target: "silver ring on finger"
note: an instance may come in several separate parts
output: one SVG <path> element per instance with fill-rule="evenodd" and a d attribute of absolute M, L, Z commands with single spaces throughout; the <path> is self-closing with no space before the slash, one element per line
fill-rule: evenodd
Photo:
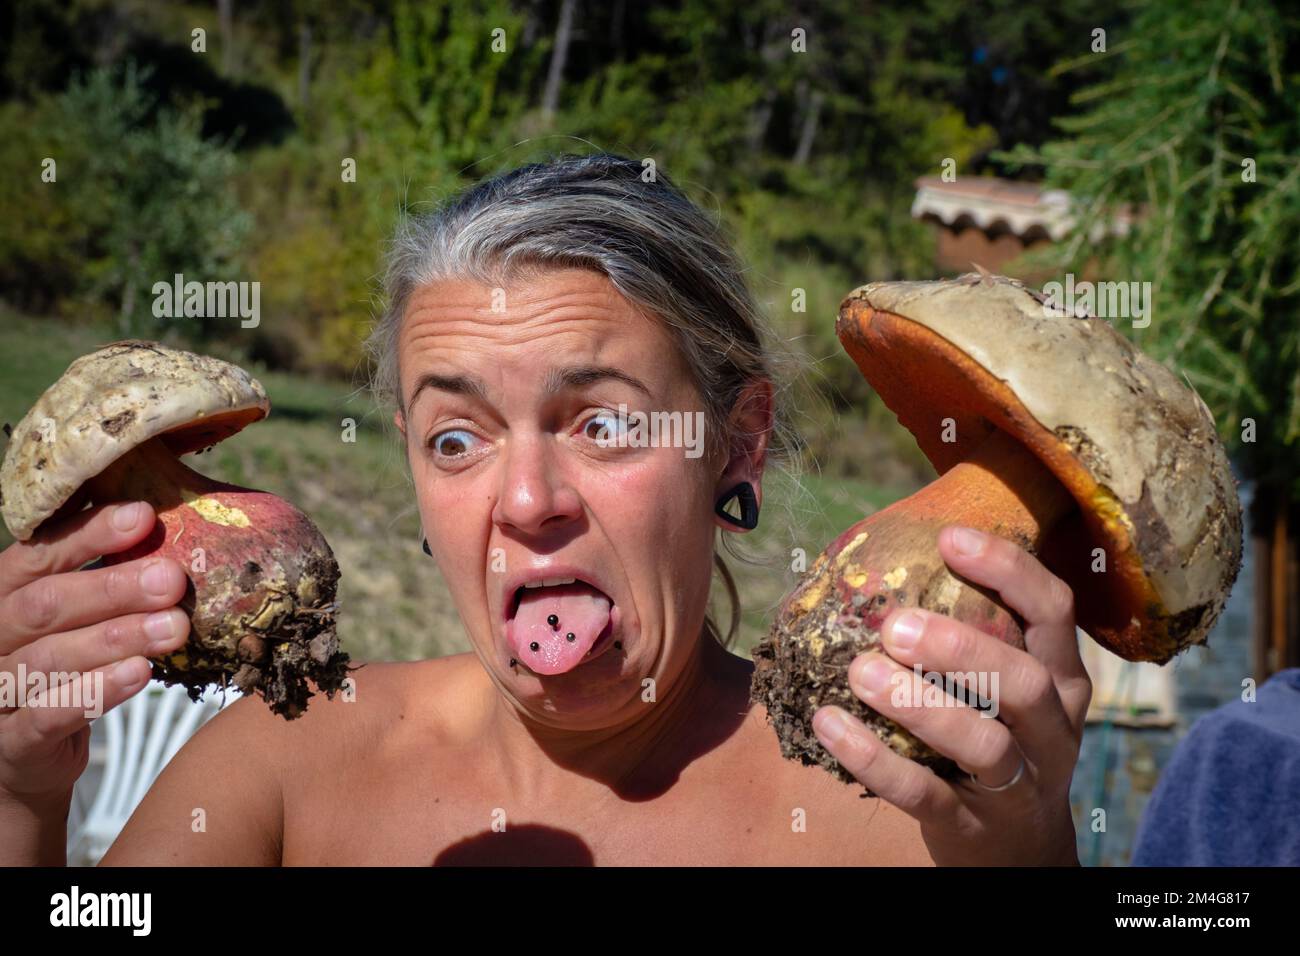
<path fill-rule="evenodd" d="M 1020 764 L 1014 776 L 1005 784 L 998 786 L 990 786 L 982 783 L 974 773 L 969 773 L 970 778 L 973 782 L 986 791 L 991 792 L 1000 792 L 1009 789 L 1017 783 L 1022 777 L 1026 768 L 1026 764 L 1023 753 L 1020 758 Z"/>

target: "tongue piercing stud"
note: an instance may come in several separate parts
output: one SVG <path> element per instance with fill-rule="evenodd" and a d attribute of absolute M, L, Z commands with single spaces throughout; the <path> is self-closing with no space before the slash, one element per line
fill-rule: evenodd
<path fill-rule="evenodd" d="M 554 629 L 558 630 L 559 622 L 558 616 L 554 614 L 550 614 L 547 619 L 547 623 Z"/>
<path fill-rule="evenodd" d="M 535 641 L 530 643 L 530 649 L 535 652 L 539 650 L 539 643 Z"/>
<path fill-rule="evenodd" d="M 566 633 L 566 638 L 569 642 L 573 642 L 576 640 L 576 636 L 573 632 Z"/>

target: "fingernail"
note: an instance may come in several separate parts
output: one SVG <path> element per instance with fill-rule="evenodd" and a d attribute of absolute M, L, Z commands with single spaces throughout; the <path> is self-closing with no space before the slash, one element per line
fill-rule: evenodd
<path fill-rule="evenodd" d="M 143 628 L 149 639 L 148 651 L 154 651 L 173 642 L 179 633 L 179 623 L 175 614 L 170 611 L 158 611 L 148 616 L 143 623 Z"/>
<path fill-rule="evenodd" d="M 119 662 L 114 668 L 111 673 L 112 680 L 122 689 L 129 690 L 142 685 L 148 680 L 151 672 L 147 664 L 143 664 L 138 657 Z"/>
<path fill-rule="evenodd" d="M 114 529 L 120 532 L 125 532 L 130 530 L 143 519 L 146 506 L 140 502 L 135 502 L 116 506 L 111 516 L 111 522 Z"/>
<path fill-rule="evenodd" d="M 956 528 L 952 535 L 953 544 L 957 552 L 965 556 L 975 556 L 983 551 L 985 543 L 985 535 L 973 529 L 967 528 Z"/>
<path fill-rule="evenodd" d="M 860 684 L 869 692 L 878 693 L 886 689 L 889 685 L 894 670 L 885 660 L 875 659 L 870 661 L 859 669 L 858 678 Z"/>
<path fill-rule="evenodd" d="M 836 708 L 827 708 L 814 716 L 814 732 L 824 746 L 832 746 L 838 743 L 844 736 L 847 731 L 847 723 L 841 713 Z"/>
<path fill-rule="evenodd" d="M 896 618 L 889 631 L 887 637 L 888 643 L 901 649 L 911 649 L 916 645 L 924 630 L 925 624 L 924 618 L 916 612 L 909 611 Z"/>
<path fill-rule="evenodd" d="M 170 571 L 162 560 L 158 560 L 143 568 L 140 579 L 141 585 L 145 592 L 153 596 L 162 596 L 170 590 L 171 575 Z"/>

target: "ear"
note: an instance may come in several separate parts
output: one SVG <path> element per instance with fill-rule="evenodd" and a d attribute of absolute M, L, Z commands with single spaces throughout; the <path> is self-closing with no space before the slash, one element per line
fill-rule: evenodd
<path fill-rule="evenodd" d="M 403 437 L 404 441 L 406 438 L 406 423 L 402 411 L 399 409 L 394 411 L 393 422 Z"/>
<path fill-rule="evenodd" d="M 760 508 L 762 503 L 762 477 L 766 462 L 766 455 L 773 424 L 773 391 L 771 382 L 765 379 L 753 379 L 740 393 L 729 416 L 730 441 L 723 468 L 714 488 L 714 502 L 718 501 L 739 483 L 747 482 L 752 485 Z M 741 531 L 715 516 L 714 520 L 718 527 L 731 531 Z"/>

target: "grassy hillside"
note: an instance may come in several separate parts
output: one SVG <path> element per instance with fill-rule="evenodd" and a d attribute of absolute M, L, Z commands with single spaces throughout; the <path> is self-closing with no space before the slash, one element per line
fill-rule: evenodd
<path fill-rule="evenodd" d="M 345 384 L 271 372 L 247 365 L 266 387 L 273 406 L 270 417 L 188 463 L 212 477 L 272 492 L 294 502 L 318 523 L 336 553 L 342 571 L 340 629 L 344 647 L 359 660 L 414 659 L 468 650 L 467 639 L 438 570 L 421 550 L 415 500 L 401 450 L 367 396 Z M 742 543 L 752 562 L 731 561 L 745 608 L 736 649 L 745 652 L 767 627 L 770 612 L 797 577 L 790 569 L 792 548 L 804 548 L 809 564 L 823 545 L 856 519 L 908 491 L 880 489 L 864 482 L 832 480 L 806 475 L 798 486 L 780 475 L 768 484 L 763 525 Z M 26 317 L 0 310 L 0 421 L 16 423 L 40 394 L 78 356 L 114 339 L 105 329 Z M 355 443 L 342 441 L 342 419 L 357 421 Z M 728 609 L 718 587 L 718 610 L 725 628 Z M 0 526 L 0 547 L 12 541 Z"/>

